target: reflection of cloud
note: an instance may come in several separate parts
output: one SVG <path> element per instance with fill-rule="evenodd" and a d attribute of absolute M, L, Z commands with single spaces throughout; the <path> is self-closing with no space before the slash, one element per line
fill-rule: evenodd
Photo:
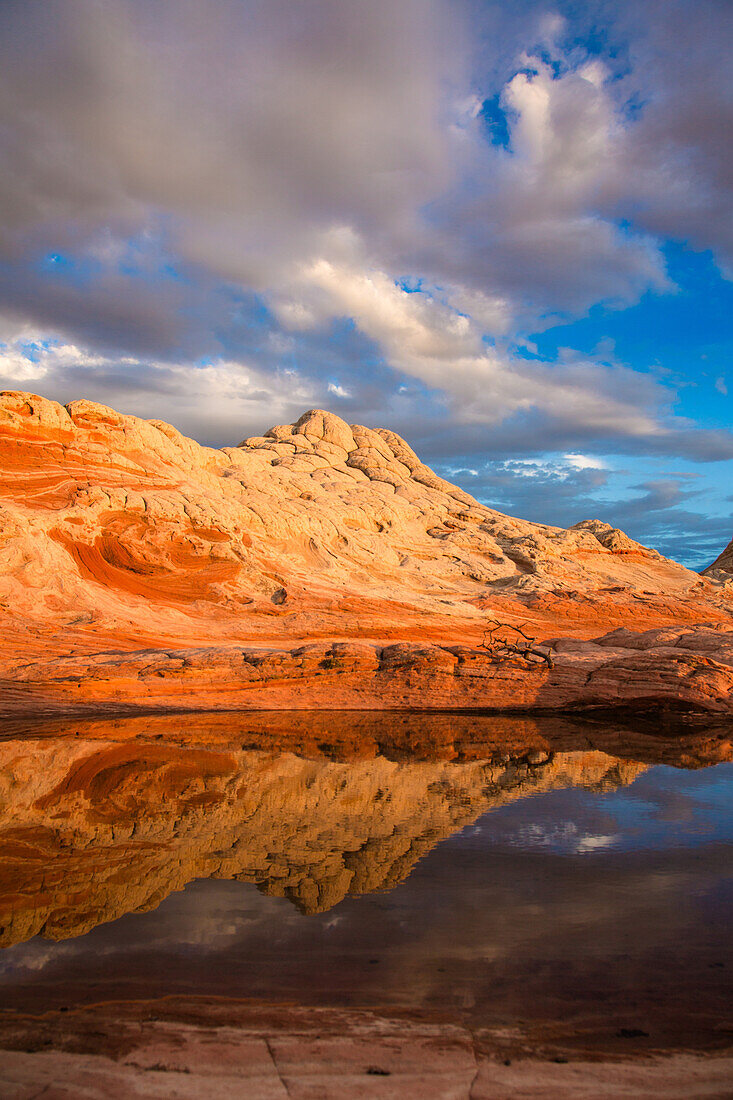
<path fill-rule="evenodd" d="M 516 834 L 502 837 L 503 842 L 510 845 L 529 849 L 538 848 L 546 848 L 556 852 L 580 854 L 613 847 L 620 839 L 616 833 L 611 835 L 583 833 L 575 822 L 568 821 L 555 823 L 548 825 L 535 822 L 519 828 Z"/>
<path fill-rule="evenodd" d="M 0 952 L 0 978 L 10 982 L 21 971 L 43 971 L 84 956 L 91 951 L 96 958 L 111 958 L 144 944 L 145 949 L 163 953 L 175 944 L 175 949 L 200 953 L 220 952 L 241 939 L 269 935 L 275 923 L 281 935 L 304 918 L 286 900 L 262 896 L 252 887 L 210 880 L 204 887 L 195 883 L 171 895 L 153 913 L 146 923 L 145 915 L 129 914 L 104 927 L 110 931 L 100 935 L 100 929 L 93 929 L 84 936 L 55 943 L 39 937 Z"/>
<path fill-rule="evenodd" d="M 12 952 L 6 950 L 0 953 L 0 978 L 10 980 L 20 971 L 40 971 L 61 960 L 66 960 L 79 954 L 79 948 L 72 943 L 54 944 L 36 937 L 27 943 L 17 945 Z"/>
<path fill-rule="evenodd" d="M 576 849 L 578 853 L 610 848 L 617 844 L 619 839 L 617 836 L 587 836 L 579 839 Z"/>
<path fill-rule="evenodd" d="M 488 760 L 399 762 L 379 756 L 349 762 L 262 751 L 229 752 L 134 740 L 125 747 L 81 740 L 7 742 L 1 752 L 5 811 L 0 813 L 0 839 L 21 829 L 45 837 L 43 859 L 21 847 L 0 894 L 0 928 L 3 944 L 22 942 L 39 932 L 49 939 L 78 937 L 99 924 L 158 907 L 162 900 L 200 878 L 255 883 L 265 894 L 290 901 L 272 902 L 310 913 L 330 911 L 348 896 L 389 889 L 408 878 L 422 857 L 443 839 L 489 810 L 570 786 L 606 786 L 630 781 L 644 768 L 597 751 L 557 752 L 539 768 L 524 767 L 525 740 L 518 741 L 503 727 L 510 753 L 503 763 Z M 193 911 L 179 938 L 203 951 L 250 934 L 246 926 L 262 912 L 248 903 L 232 910 L 225 885 L 207 892 L 205 909 L 197 891 L 176 906 L 177 913 Z M 364 715 L 359 726 L 364 735 L 376 736 L 378 723 Z M 318 739 L 317 725 L 305 718 L 299 728 Z M 239 724 L 231 720 L 217 727 L 239 737 Z M 423 719 L 417 719 L 411 744 L 417 746 Z M 86 780 L 82 789 L 74 779 L 81 767 Z M 177 719 L 163 722 L 178 737 Z M 520 721 L 515 735 L 526 738 L 526 729 Z M 119 722 L 108 734 L 119 738 Z M 103 734 L 105 723 L 96 723 L 97 735 Z"/>

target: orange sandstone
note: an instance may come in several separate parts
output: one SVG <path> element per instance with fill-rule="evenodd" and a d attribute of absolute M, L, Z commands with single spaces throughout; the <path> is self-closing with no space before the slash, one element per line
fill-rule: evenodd
<path fill-rule="evenodd" d="M 490 509 L 437 475 L 393 432 L 350 424 L 321 409 L 228 449 L 204 448 L 163 422 L 142 420 L 85 400 L 61 405 L 29 393 L 0 394 L 0 671 L 4 711 L 200 707 L 532 707 L 668 705 L 723 711 L 730 707 L 732 607 L 728 552 L 702 577 L 595 519 L 562 529 L 518 520 Z M 537 638 L 556 638 L 554 669 L 492 659 L 477 648 L 488 618 L 523 624 Z"/>

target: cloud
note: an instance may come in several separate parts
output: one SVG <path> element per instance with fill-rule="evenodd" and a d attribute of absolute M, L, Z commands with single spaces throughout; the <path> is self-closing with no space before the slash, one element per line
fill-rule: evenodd
<path fill-rule="evenodd" d="M 8 0 L 0 6 L 0 303 L 5 384 L 29 385 L 64 399 L 84 394 L 150 416 L 164 415 L 200 438 L 224 444 L 298 414 L 305 405 L 334 403 L 349 420 L 391 424 L 431 458 L 481 470 L 487 457 L 505 462 L 554 452 L 556 482 L 581 494 L 605 473 L 593 455 L 676 455 L 709 463 L 733 456 L 733 435 L 724 427 L 705 428 L 685 415 L 678 384 L 645 361 L 630 365 L 596 350 L 539 355 L 543 332 L 589 313 L 606 316 L 654 296 L 683 293 L 666 271 L 669 243 L 712 252 L 724 273 L 733 270 L 732 160 L 733 82 L 726 49 L 733 33 L 733 8 L 716 0 L 621 0 L 601 8 L 571 3 L 423 0 L 300 0 L 157 0 Z M 530 480 L 516 467 L 511 482 L 515 487 Z M 685 511 L 682 498 L 661 512 Z"/>
<path fill-rule="evenodd" d="M 650 513 L 667 511 L 681 503 L 700 494 L 700 488 L 686 486 L 685 481 L 675 478 L 663 478 L 634 485 L 630 488 L 643 494 L 622 506 L 625 515 L 630 518 L 640 515 L 648 516 Z"/>
<path fill-rule="evenodd" d="M 3 237 L 6 254 L 24 246 L 23 232 L 38 241 L 66 244 L 94 240 L 102 227 L 123 234 L 145 228 L 161 213 L 181 255 L 251 285 L 267 285 L 283 258 L 308 253 L 321 232 L 341 223 L 386 234 L 410 223 L 416 205 L 449 183 L 451 131 L 444 123 L 443 82 L 458 62 L 450 20 L 441 2 L 376 0 L 367 7 L 333 0 L 306 0 L 296 6 L 280 0 L 262 4 L 215 0 L 207 4 L 162 0 L 153 7 L 137 0 L 30 0 L 1 6 L 2 86 L 13 166 L 3 181 Z"/>
<path fill-rule="evenodd" d="M 607 458 L 603 469 L 589 467 L 579 468 L 566 459 L 552 457 L 530 460 L 497 460 L 472 469 L 466 464 L 436 464 L 443 476 L 453 477 L 473 495 L 494 507 L 520 517 L 562 527 L 591 518 L 600 518 L 626 531 L 636 540 L 696 569 L 707 566 L 729 541 L 733 519 L 730 515 L 713 514 L 706 504 L 707 488 L 698 474 L 687 471 L 624 485 L 629 472 L 615 467 Z"/>
<path fill-rule="evenodd" d="M 23 339 L 0 345 L 0 388 L 30 390 L 65 403 L 83 393 L 124 413 L 171 421 L 178 429 L 205 442 L 235 444 L 248 434 L 258 434 L 265 429 L 261 419 L 266 408 L 276 424 L 291 422 L 306 408 L 318 404 L 319 391 L 292 369 L 266 373 L 246 363 L 220 360 L 200 366 L 180 365 L 129 357 L 123 361 L 87 352 L 73 345 L 39 340 L 27 333 Z"/>
<path fill-rule="evenodd" d="M 350 397 L 351 395 L 349 391 L 339 384 L 329 383 L 327 387 L 327 392 L 332 395 L 338 398 L 343 399 Z"/>
<path fill-rule="evenodd" d="M 528 363 L 523 378 L 519 364 L 509 371 L 501 354 L 484 346 L 480 331 L 471 319 L 426 292 L 407 292 L 384 271 L 362 268 L 357 262 L 333 262 L 323 258 L 302 267 L 294 279 L 294 297 L 276 306 L 284 323 L 296 328 L 305 323 L 307 327 L 341 316 L 349 316 L 368 337 L 377 343 L 393 368 L 460 399 L 461 415 L 463 419 L 479 418 L 484 422 L 497 422 L 519 407 L 530 407 L 541 397 L 527 386 L 527 376 L 533 373 Z M 535 389 L 544 387 L 546 400 L 551 400 L 561 382 L 543 381 L 537 376 Z M 613 409 L 604 406 L 598 416 L 613 417 Z M 565 387 L 564 399 L 576 396 L 571 386 Z M 644 422 L 644 428 L 652 428 L 651 422 Z"/>
<path fill-rule="evenodd" d="M 606 468 L 605 462 L 588 455 L 578 454 L 567 454 L 563 456 L 565 461 L 574 469 L 579 470 L 589 469 L 602 470 Z"/>
<path fill-rule="evenodd" d="M 506 436 L 514 428 L 525 449 L 540 425 L 543 441 L 555 436 L 559 445 L 568 446 L 583 440 L 616 440 L 620 450 L 631 447 L 652 453 L 687 454 L 700 458 L 727 458 L 733 456 L 733 434 L 723 430 L 715 432 L 700 430 L 668 411 L 676 396 L 651 375 L 638 373 L 615 363 L 565 352 L 559 361 L 550 363 L 520 356 L 499 343 L 487 344 L 480 326 L 428 287 L 410 291 L 397 284 L 386 272 L 359 266 L 359 243 L 351 239 L 348 256 L 335 261 L 323 258 L 300 267 L 292 277 L 289 293 L 282 293 L 274 309 L 287 328 L 310 330 L 338 317 L 347 317 L 380 349 L 388 364 L 399 373 L 417 379 L 443 398 L 456 424 L 496 428 Z M 480 445 L 486 448 L 485 430 Z"/>
<path fill-rule="evenodd" d="M 612 75 L 596 60 L 565 66 L 563 71 L 535 55 L 524 55 L 519 62 L 521 68 L 504 86 L 497 99 L 506 130 L 506 143 L 486 143 L 478 119 L 472 135 L 474 153 L 459 204 L 451 194 L 437 203 L 436 234 L 425 240 L 420 264 L 439 281 L 448 278 L 471 289 L 511 300 L 516 319 L 535 325 L 544 314 L 579 314 L 599 300 L 620 305 L 636 301 L 645 290 L 671 290 L 658 242 L 627 216 L 621 223 L 618 208 L 619 191 L 634 193 L 634 177 L 625 161 L 629 125 L 614 94 Z"/>
<path fill-rule="evenodd" d="M 135 0 L 30 0 L 1 6 L 0 75 L 6 137 L 0 246 L 13 265 L 47 251 L 85 251 L 113 265 L 130 235 L 159 235 L 173 256 L 192 270 L 263 293 L 275 293 L 292 265 L 330 257 L 326 245 L 341 230 L 369 243 L 364 267 L 429 280 L 491 335 L 539 322 L 545 313 L 581 313 L 597 301 L 630 303 L 648 288 L 669 289 L 657 237 L 662 221 L 674 221 L 676 234 L 699 227 L 703 202 L 691 222 L 694 193 L 724 179 L 722 143 L 701 142 L 711 128 L 688 125 L 666 132 L 680 111 L 671 38 L 633 21 L 622 3 L 616 20 L 636 35 L 637 69 L 625 79 L 601 61 L 562 43 L 570 24 L 529 3 L 522 26 L 532 51 L 517 54 L 496 91 L 496 66 L 503 45 L 482 40 L 483 53 L 466 66 L 477 29 L 496 16 L 496 6 L 447 5 L 437 0 L 376 1 L 367 7 L 330 0 L 261 4 L 211 0 L 205 5 L 162 0 L 153 7 Z M 118 277 L 96 300 L 121 344 L 138 311 L 144 332 L 156 298 L 170 325 L 186 312 L 165 302 L 182 287 L 147 286 L 147 310 L 134 284 Z M 719 28 L 708 13 L 688 67 L 696 80 L 719 40 Z M 482 106 L 496 97 L 507 128 L 507 149 L 488 142 Z M 37 278 L 18 304 L 38 323 L 51 283 Z M 67 307 L 56 284 L 44 321 L 62 325 Z M 671 0 L 662 27 L 677 25 L 680 6 Z M 629 101 L 647 95 L 641 117 L 629 115 Z M 687 157 L 668 158 L 671 147 L 687 150 Z M 652 71 L 658 81 L 650 91 L 643 79 Z M 712 219 L 699 241 L 709 243 Z"/>
<path fill-rule="evenodd" d="M 723 268 L 730 272 L 733 261 L 733 224 L 729 215 L 733 185 L 733 155 L 728 138 L 733 124 L 733 75 L 725 59 L 733 33 L 733 7 L 718 0 L 702 0 L 692 5 L 681 0 L 654 0 L 643 11 L 630 5 L 624 9 L 624 21 L 629 43 L 629 72 L 620 90 L 641 105 L 636 123 L 629 128 L 620 171 L 633 171 L 636 182 L 624 204 L 626 210 L 655 235 L 691 242 L 696 248 L 713 250 Z"/>

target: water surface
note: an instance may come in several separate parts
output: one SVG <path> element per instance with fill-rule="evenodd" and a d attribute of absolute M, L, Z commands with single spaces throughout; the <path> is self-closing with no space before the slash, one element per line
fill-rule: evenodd
<path fill-rule="evenodd" d="M 0 823 L 0 992 L 5 1006 L 36 1009 L 116 998 L 205 995 L 327 1005 L 365 1005 L 425 1011 L 490 1027 L 536 1026 L 622 1035 L 658 1046 L 715 1047 L 731 1041 L 733 765 L 726 729 L 656 730 L 603 724 L 458 717 L 313 716 L 248 718 L 238 715 L 206 726 L 185 719 L 24 728 L 0 743 L 3 781 Z"/>

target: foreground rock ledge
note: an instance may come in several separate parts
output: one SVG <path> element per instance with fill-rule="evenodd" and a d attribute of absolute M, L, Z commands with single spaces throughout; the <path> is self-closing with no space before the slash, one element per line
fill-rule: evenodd
<path fill-rule="evenodd" d="M 450 1100 L 502 1100 L 561 1096 L 580 1099 L 623 1096 L 673 1098 L 727 1096 L 733 1058 L 725 1049 L 703 1054 L 647 1050 L 635 1057 L 620 1045 L 588 1050 L 568 1033 L 561 1042 L 528 1036 L 514 1028 L 472 1030 L 463 1024 L 368 1010 L 236 1004 L 221 997 L 216 1003 L 197 1000 L 111 1003 L 38 1017 L 7 1013 L 0 1016 L 0 1087 L 7 1100 L 27 1100 L 31 1097 L 162 1097 L 267 1100 L 291 1097 L 341 1100 L 345 1097 Z"/>
<path fill-rule="evenodd" d="M 281 709 L 397 709 L 578 710 L 595 708 L 653 710 L 659 707 L 724 715 L 733 709 L 733 630 L 676 627 L 637 633 L 622 628 L 591 641 L 564 637 L 543 643 L 552 655 L 552 667 L 511 657 L 496 657 L 477 647 L 407 643 L 384 645 L 348 642 L 313 643 L 287 649 L 234 646 L 117 652 L 19 661 L 2 683 L 1 714 L 187 710 Z"/>

